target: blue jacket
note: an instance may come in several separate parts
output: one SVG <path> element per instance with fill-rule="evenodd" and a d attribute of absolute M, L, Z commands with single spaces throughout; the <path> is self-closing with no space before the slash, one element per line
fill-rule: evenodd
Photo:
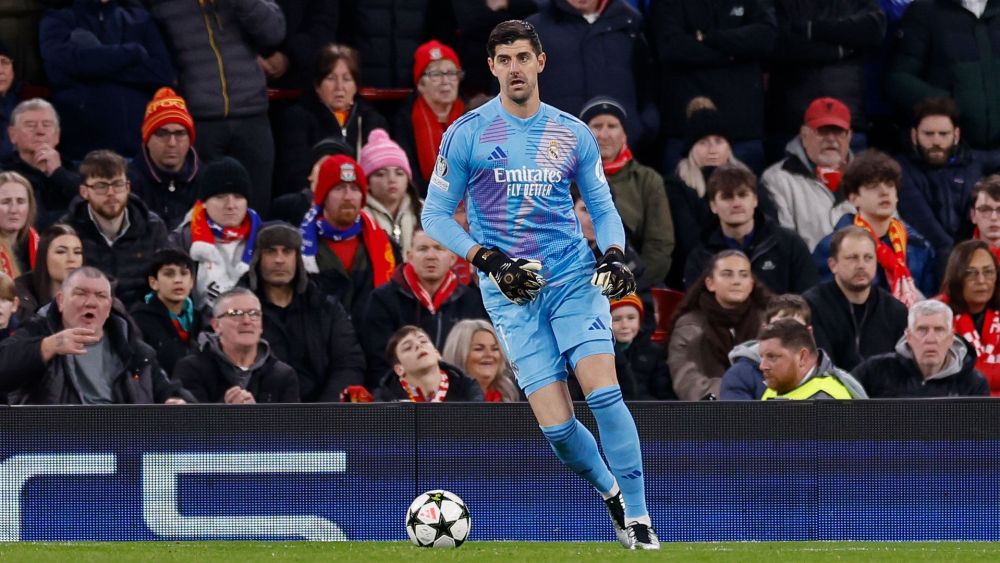
<path fill-rule="evenodd" d="M 720 400 L 759 400 L 767 388 L 764 382 L 762 373 L 759 368 L 760 359 L 758 341 L 752 340 L 736 346 L 728 355 L 732 365 L 723 375 L 720 387 Z"/>
<path fill-rule="evenodd" d="M 157 88 L 173 84 L 175 74 L 164 41 L 149 12 L 135 3 L 113 0 L 105 4 L 98 0 L 75 0 L 72 7 L 49 12 L 42 19 L 39 32 L 41 53 L 52 90 L 52 101 L 59 114 L 62 134 L 60 148 L 70 159 L 79 160 L 91 149 L 108 148 L 128 157 L 133 157 L 141 143 L 140 133 L 146 105 Z"/>
<path fill-rule="evenodd" d="M 0 163 L 11 157 L 14 153 L 14 148 L 9 138 L 7 130 L 10 123 L 10 116 L 20 99 L 21 83 L 16 79 L 9 89 L 4 95 L 0 96 Z"/>
<path fill-rule="evenodd" d="M 939 292 L 934 250 L 929 241 L 904 221 L 908 237 L 908 242 L 906 251 L 907 265 L 918 289 L 927 297 L 935 295 Z M 822 239 L 813 252 L 813 256 L 820 278 L 820 282 L 825 282 L 834 279 L 827 263 L 830 254 L 831 233 Z M 855 214 L 845 214 L 837 222 L 834 231 L 853 224 Z M 878 265 L 875 283 L 878 287 L 888 290 L 888 284 L 882 268 Z M 887 235 L 880 240 L 891 245 Z"/>

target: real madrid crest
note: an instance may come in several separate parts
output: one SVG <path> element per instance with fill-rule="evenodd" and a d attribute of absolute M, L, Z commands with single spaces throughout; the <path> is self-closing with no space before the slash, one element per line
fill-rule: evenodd
<path fill-rule="evenodd" d="M 340 176 L 340 180 L 343 182 L 355 182 L 357 178 L 356 177 L 354 165 L 349 163 L 345 163 L 341 165 Z"/>
<path fill-rule="evenodd" d="M 553 139 L 549 143 L 547 151 L 548 156 L 552 161 L 559 160 L 560 156 L 560 147 L 558 141 Z"/>
<path fill-rule="evenodd" d="M 443 156 L 439 155 L 436 162 L 435 167 L 435 173 L 439 176 L 443 178 L 447 176 L 448 172 L 448 166 L 447 162 Z"/>

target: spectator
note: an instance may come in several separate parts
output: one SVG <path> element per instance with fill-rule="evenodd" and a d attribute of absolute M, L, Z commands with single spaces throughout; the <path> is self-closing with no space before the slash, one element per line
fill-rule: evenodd
<path fill-rule="evenodd" d="M 449 333 L 442 354 L 444 363 L 456 366 L 461 366 L 467 375 L 478 382 L 487 402 L 515 402 L 522 399 L 515 382 L 513 372 L 503 352 L 494 329 L 488 320 L 480 319 L 466 319 L 457 323 Z"/>
<path fill-rule="evenodd" d="M 451 5 L 457 22 L 455 51 L 459 54 L 460 66 L 466 70 L 466 77 L 462 84 L 463 91 L 470 98 L 477 96 L 494 96 L 499 92 L 497 81 L 489 72 L 488 66 L 482 64 L 482 55 L 486 50 L 488 35 L 497 24 L 510 20 L 520 20 L 536 12 L 539 7 L 535 0 L 452 0 Z"/>
<path fill-rule="evenodd" d="M 197 351 L 196 343 L 204 325 L 200 312 L 196 310 L 190 296 L 194 283 L 195 263 L 185 251 L 165 247 L 152 255 L 147 273 L 148 286 L 152 291 L 146 295 L 143 301 L 132 308 L 131 314 L 142 333 L 144 340 L 156 349 L 158 362 L 168 374 L 173 374 L 177 363 L 185 357 Z"/>
<path fill-rule="evenodd" d="M 354 158 L 353 149 L 341 140 L 333 138 L 327 138 L 318 142 L 311 150 L 311 162 L 313 163 L 307 178 L 307 185 L 299 191 L 277 197 L 273 203 L 272 214 L 276 220 L 280 220 L 292 224 L 299 224 L 312 205 L 320 166 L 327 157 L 342 154 Z"/>
<path fill-rule="evenodd" d="M 364 56 L 361 62 L 361 71 L 371 86 L 382 89 L 398 89 L 412 87 L 411 74 L 413 55 L 421 43 L 428 39 L 428 27 L 434 23 L 429 13 L 435 3 L 428 0 L 404 0 L 389 2 L 345 2 L 345 5 L 354 4 L 353 14 L 349 9 L 346 19 L 356 24 L 349 31 L 355 36 L 353 43 Z"/>
<path fill-rule="evenodd" d="M 283 41 L 275 47 L 267 49 L 256 57 L 258 64 L 264 72 L 270 87 L 285 89 L 299 89 L 308 85 L 316 54 L 325 45 L 334 40 L 338 24 L 341 0 L 276 0 L 286 20 L 286 33 Z"/>
<path fill-rule="evenodd" d="M 767 388 L 759 365 L 761 359 L 758 340 L 754 339 L 735 346 L 729 354 L 729 359 L 732 365 L 725 372 L 722 378 L 719 399 L 724 400 L 759 400 Z M 808 303 L 798 294 L 783 294 L 770 297 L 764 316 L 765 326 L 781 319 L 792 319 L 805 325 L 811 330 L 811 313 Z"/>
<path fill-rule="evenodd" d="M 975 354 L 961 337 L 952 332 L 953 314 L 948 305 L 935 300 L 920 301 L 909 309 L 905 335 L 897 343 L 893 352 L 883 354 L 867 359 L 851 372 L 864 387 L 871 398 L 917 398 L 975 396 L 989 396 L 990 390 L 986 380 L 975 367 Z"/>
<path fill-rule="evenodd" d="M 386 358 L 391 369 L 381 380 L 375 395 L 376 401 L 431 402 L 480 402 L 484 400 L 484 394 L 479 384 L 456 367 L 441 361 L 441 355 L 432 343 L 429 335 L 418 327 L 408 325 L 400 328 L 391 336 L 386 345 Z"/>
<path fill-rule="evenodd" d="M 58 116 L 50 103 L 37 97 L 19 103 L 10 115 L 10 123 L 7 132 L 16 152 L 1 165 L 4 170 L 18 172 L 30 181 L 34 189 L 38 212 L 35 227 L 41 229 L 48 227 L 64 214 L 70 201 L 79 191 L 80 177 L 73 171 L 63 166 L 63 158 L 56 149 L 60 142 L 60 126 Z"/>
<path fill-rule="evenodd" d="M 19 300 L 17 296 L 13 279 L 5 274 L 0 273 L 0 342 L 13 335 L 20 325 L 15 313 L 19 306 Z"/>
<path fill-rule="evenodd" d="M 257 51 L 279 45 L 285 36 L 285 16 L 274 0 L 230 0 L 226 2 L 191 2 L 187 0 L 159 0 L 150 4 L 153 15 L 163 29 L 178 68 L 180 90 L 197 125 L 197 149 L 206 162 L 226 155 L 236 158 L 246 169 L 252 185 L 249 195 L 250 207 L 266 216 L 271 199 L 271 188 L 275 149 L 267 113 L 268 105 L 265 74 L 256 61 Z"/>
<path fill-rule="evenodd" d="M 785 147 L 786 157 L 766 170 L 761 179 L 776 208 L 778 219 L 782 226 L 798 232 L 811 251 L 822 238 L 833 232 L 835 223 L 849 208 L 839 188 L 843 172 L 851 158 L 850 145 L 852 135 L 850 109 L 839 100 L 832 98 L 818 98 L 809 105 L 798 137 L 791 140 Z"/>
<path fill-rule="evenodd" d="M 263 336 L 270 345 L 273 356 L 291 366 L 298 376 L 299 395 L 303 402 L 337 402 L 342 391 L 349 386 L 363 384 L 365 368 L 364 355 L 347 312 L 334 297 L 325 295 L 308 279 L 301 256 L 302 237 L 298 230 L 284 223 L 270 223 L 262 227 L 256 241 L 256 248 L 245 282 L 261 301 L 264 318 Z"/>
<path fill-rule="evenodd" d="M 451 268 L 457 258 L 452 252 L 419 229 L 415 234 L 412 248 L 406 255 L 406 262 L 395 269 L 390 282 L 373 290 L 358 324 L 363 328 L 361 340 L 368 358 L 368 383 L 374 386 L 391 365 L 387 365 L 383 349 L 387 340 L 401 327 L 407 325 L 417 326 L 429 335 L 435 348 L 443 348 L 452 329 L 458 322 L 467 319 L 488 319 L 480 293 L 477 289 L 460 283 Z"/>
<path fill-rule="evenodd" d="M 370 197 L 367 201 L 365 209 L 401 250 L 404 254 L 410 250 L 415 230 L 419 228 L 422 202 L 412 179 L 412 173 L 406 154 L 399 145 L 392 141 L 385 130 L 378 129 L 372 132 L 369 142 L 362 149 L 359 164 L 367 176 Z"/>
<path fill-rule="evenodd" d="M 324 293 L 335 296 L 357 323 L 364 317 L 364 307 L 370 293 L 376 288 L 389 282 L 398 261 L 398 250 L 394 248 L 388 236 L 367 213 L 362 210 L 367 198 L 367 181 L 361 167 L 350 157 L 339 155 L 324 159 L 318 170 L 312 208 L 307 213 L 300 228 L 303 235 L 302 254 L 306 269 Z"/>
<path fill-rule="evenodd" d="M 0 34 L 9 49 L 9 56 L 15 63 L 18 75 L 24 82 L 32 84 L 43 84 L 45 80 L 39 49 L 38 33 L 40 20 L 51 2 L 44 0 L 10 0 L 0 4 Z"/>
<path fill-rule="evenodd" d="M 910 150 L 896 159 L 902 166 L 902 182 L 899 186 L 899 212 L 903 220 L 912 225 L 919 225 L 920 231 L 934 248 L 937 260 L 942 266 L 955 243 L 972 237 L 972 226 L 968 213 L 972 201 L 971 192 L 983 175 L 983 165 L 961 141 L 961 131 L 958 125 L 958 107 L 950 98 L 929 98 L 918 104 L 913 128 L 910 132 Z"/>
<path fill-rule="evenodd" d="M 993 174 L 983 178 L 974 186 L 971 196 L 972 207 L 970 211 L 971 220 L 974 226 L 972 239 L 986 241 L 991 251 L 1000 258 L 1000 175 Z"/>
<path fill-rule="evenodd" d="M 653 100 L 653 85 L 645 82 L 652 73 L 652 52 L 645 39 L 642 16 L 624 0 L 552 0 L 548 5 L 527 19 L 545 41 L 545 70 L 538 78 L 540 91 L 545 92 L 545 102 L 572 115 L 579 115 L 587 101 L 597 96 L 608 96 L 618 101 L 625 111 L 625 131 L 635 147 L 642 147 L 655 138 L 659 120 Z"/>
<path fill-rule="evenodd" d="M 885 290 L 873 284 L 877 269 L 876 242 L 869 231 L 855 226 L 847 226 L 837 231 L 831 239 L 828 266 L 833 275 L 833 280 L 821 283 L 804 293 L 812 312 L 814 336 L 819 347 L 828 353 L 834 364 L 846 370 L 853 370 L 863 359 L 890 351 L 905 330 L 906 307 Z"/>
<path fill-rule="evenodd" d="M 615 204 L 624 225 L 631 235 L 629 241 L 639 254 L 646 269 L 641 283 L 648 286 L 662 284 L 670 268 L 674 245 L 674 227 L 663 179 L 654 169 L 641 164 L 633 158 L 633 154 L 628 145 L 624 125 L 626 117 L 624 108 L 614 98 L 598 97 L 589 101 L 580 114 L 581 120 L 588 125 L 596 137 L 605 175 L 611 188 Z"/>
<path fill-rule="evenodd" d="M 662 345 L 651 340 L 652 331 L 642 326 L 646 308 L 635 293 L 618 300 L 611 301 L 612 330 L 614 334 L 616 374 L 623 396 L 627 400 L 676 400 L 666 361 L 666 350 Z"/>
<path fill-rule="evenodd" d="M 660 63 L 659 94 L 663 132 L 667 138 L 667 170 L 679 159 L 685 133 L 685 108 L 694 97 L 705 96 L 715 101 L 727 119 L 733 142 L 733 152 L 757 174 L 762 172 L 766 163 L 763 146 L 764 130 L 764 89 L 760 61 L 771 54 L 777 32 L 774 16 L 759 0 L 726 0 L 719 2 L 705 2 L 701 0 L 673 0 L 652 3 L 650 15 L 650 35 Z"/>
<path fill-rule="evenodd" d="M 51 302 L 68 274 L 83 265 L 84 261 L 82 242 L 73 228 L 67 225 L 56 224 L 43 231 L 39 239 L 37 254 L 39 259 L 32 271 L 23 274 L 14 280 L 19 300 L 19 306 L 16 316 L 22 325 L 35 314 L 37 310 Z"/>
<path fill-rule="evenodd" d="M 712 213 L 718 217 L 717 226 L 705 235 L 704 241 L 689 254 L 685 271 L 685 284 L 689 287 L 700 280 L 699 276 L 713 256 L 725 249 L 739 249 L 750 258 L 753 274 L 769 290 L 781 293 L 800 293 L 816 284 L 818 279 L 811 263 L 809 250 L 798 234 L 781 226 L 758 210 L 757 181 L 752 172 L 740 166 L 727 164 L 716 169 L 708 180 L 706 194 Z"/>
<path fill-rule="evenodd" d="M 37 213 L 37 208 L 32 187 L 28 180 L 16 172 L 0 172 L 0 240 L 10 252 L 0 254 L 0 271 L 13 279 L 35 267 L 39 235 L 33 226 Z"/>
<path fill-rule="evenodd" d="M 465 112 L 466 105 L 459 97 L 459 87 L 464 75 L 457 55 L 450 47 L 432 39 L 414 51 L 413 81 L 416 91 L 410 100 L 394 118 L 393 136 L 408 155 L 411 169 L 418 173 L 413 178 L 422 194 L 426 193 L 428 182 L 433 172 L 444 131 Z"/>
<path fill-rule="evenodd" d="M 717 220 L 712 214 L 706 194 L 707 180 L 717 167 L 727 164 L 744 165 L 734 158 L 727 137 L 725 121 L 710 100 L 699 96 L 688 105 L 684 157 L 677 165 L 674 175 L 667 180 L 666 188 L 675 234 L 675 246 L 670 270 L 666 282 L 669 287 L 683 289 L 683 275 L 688 256 L 703 240 L 702 236 L 716 226 Z"/>
<path fill-rule="evenodd" d="M 678 308 L 670 338 L 667 358 L 675 392 L 680 400 L 700 400 L 718 397 L 721 379 L 729 364 L 728 355 L 735 345 L 752 339 L 759 329 L 769 293 L 753 276 L 749 259 L 739 250 L 726 250 L 716 255 L 701 276 L 701 282 L 692 286 Z"/>
<path fill-rule="evenodd" d="M 22 85 L 17 79 L 13 58 L 13 53 L 6 43 L 0 40 L 0 162 L 5 162 L 13 156 L 14 148 L 9 138 L 7 130 L 9 126 L 12 113 L 20 99 Z"/>
<path fill-rule="evenodd" d="M 195 182 L 201 163 L 192 144 L 195 138 L 195 128 L 193 119 L 188 111 L 186 101 L 169 88 L 160 88 L 146 107 L 145 117 L 142 123 L 142 140 L 141 155 L 133 159 L 129 165 L 128 172 L 133 191 L 151 210 L 161 217 L 170 231 L 176 229 L 193 206 L 197 198 Z"/>
<path fill-rule="evenodd" d="M 836 2 L 821 0 L 775 0 L 771 5 L 778 27 L 778 37 L 772 52 L 768 87 L 769 99 L 768 119 L 774 126 L 774 132 L 786 137 L 798 129 L 800 117 L 813 99 L 829 96 L 841 101 L 849 110 L 850 119 L 863 131 L 868 123 L 862 108 L 865 99 L 864 62 L 881 47 L 886 28 L 886 19 L 878 0 L 847 0 Z M 859 146 L 863 149 L 863 133 L 859 133 Z"/>
<path fill-rule="evenodd" d="M 1000 54 L 1000 44 L 980 39 L 997 33 L 1000 28 L 1000 12 L 986 2 L 957 2 L 945 0 L 917 1 L 904 12 L 899 28 L 896 56 L 885 79 L 887 93 L 901 111 L 908 112 L 920 101 L 933 96 L 947 96 L 953 98 L 961 109 L 960 126 L 965 140 L 975 149 L 993 151 L 1000 143 L 1000 93 L 997 89 L 997 81 L 992 79 L 994 61 Z"/>
<path fill-rule="evenodd" d="M 176 365 L 174 377 L 183 383 L 199 402 L 235 404 L 271 403 L 299 403 L 298 379 L 292 368 L 274 357 L 266 340 L 261 339 L 263 317 L 260 300 L 247 288 L 233 288 L 221 294 L 214 306 L 211 324 L 214 333 L 202 333 L 199 353 L 181 359 Z"/>
<path fill-rule="evenodd" d="M 388 129 L 388 123 L 375 108 L 360 97 L 361 80 L 358 51 L 345 45 L 328 44 L 319 52 L 312 79 L 313 91 L 305 93 L 302 100 L 286 112 L 279 127 L 276 172 L 279 188 L 288 193 L 307 187 L 310 170 L 316 159 L 310 159 L 311 151 L 317 144 L 328 139 L 340 141 L 350 147 L 352 157 L 360 153 L 362 145 L 368 142 L 371 131 L 378 128 Z"/>
<path fill-rule="evenodd" d="M 177 382 L 170 380 L 157 363 L 155 352 L 143 342 L 125 315 L 112 307 L 111 283 L 100 270 L 89 266 L 76 269 L 67 276 L 55 297 L 56 307 L 49 307 L 0 344 L 0 392 L 8 393 L 10 404 L 84 404 L 155 403 L 182 404 L 191 397 Z"/>
<path fill-rule="evenodd" d="M 1000 396 L 1000 289 L 997 282 L 998 260 L 984 241 L 966 241 L 956 245 L 948 261 L 942 286 L 942 293 L 937 298 L 950 306 L 954 316 L 953 332 L 967 341 L 976 353 L 976 369 L 983 374 L 989 384 L 992 396 Z"/>
<path fill-rule="evenodd" d="M 60 221 L 74 227 L 83 244 L 86 264 L 99 268 L 115 281 L 115 295 L 128 307 L 140 302 L 147 289 L 146 281 L 149 257 L 156 251 L 167 246 L 167 231 L 165 225 L 156 214 L 151 212 L 139 198 L 130 194 L 130 184 L 126 177 L 127 165 L 121 156 L 110 151 L 100 150 L 89 153 L 79 167 L 83 179 L 79 189 L 80 197 L 71 203 L 68 214 Z"/>
<path fill-rule="evenodd" d="M 865 391 L 855 379 L 834 365 L 822 350 L 817 349 L 813 336 L 808 327 L 792 319 L 780 319 L 763 327 L 758 337 L 761 361 L 759 365 L 767 386 L 761 400 L 867 399 Z"/>
<path fill-rule="evenodd" d="M 875 149 L 860 152 L 847 168 L 839 190 L 856 211 L 842 216 L 836 223 L 836 230 L 853 224 L 870 232 L 878 241 L 876 255 L 878 265 L 875 283 L 908 306 L 923 298 L 922 294 L 933 294 L 937 284 L 933 249 L 928 241 L 909 225 L 897 218 L 898 190 L 902 177 L 900 165 L 889 156 Z M 832 277 L 827 264 L 831 234 L 821 240 L 814 250 L 813 256 L 822 280 L 827 281 Z"/>
<path fill-rule="evenodd" d="M 148 11 L 141 4 L 125 0 L 74 0 L 71 7 L 50 11 L 42 18 L 39 34 L 41 52 L 52 93 L 51 98 L 65 126 L 63 150 L 75 162 L 94 149 L 110 149 L 129 158 L 136 156 L 139 130 L 146 102 L 156 89 L 174 83 L 175 75 L 171 60 L 159 30 Z"/>

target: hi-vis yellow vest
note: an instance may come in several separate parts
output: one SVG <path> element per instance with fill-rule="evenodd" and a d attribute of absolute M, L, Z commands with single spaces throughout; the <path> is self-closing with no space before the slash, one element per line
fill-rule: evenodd
<path fill-rule="evenodd" d="M 761 400 L 781 399 L 792 400 L 806 400 L 816 398 L 817 395 L 824 394 L 831 398 L 841 400 L 849 400 L 853 398 L 849 390 L 838 378 L 828 375 L 823 375 L 809 379 L 805 383 L 785 394 L 779 394 L 768 387 L 762 396 Z"/>

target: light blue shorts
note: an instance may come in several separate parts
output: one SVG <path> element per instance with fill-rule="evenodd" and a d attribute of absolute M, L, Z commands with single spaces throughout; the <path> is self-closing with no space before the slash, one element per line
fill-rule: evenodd
<path fill-rule="evenodd" d="M 550 383 L 567 380 L 566 361 L 575 368 L 580 359 L 595 354 L 614 354 L 609 301 L 598 288 L 590 283 L 591 274 L 582 271 L 545 286 L 536 299 L 523 306 L 515 305 L 506 299 L 491 280 L 481 278 L 484 303 L 499 336 L 500 344 L 512 366 L 518 384 L 527 396 Z"/>

